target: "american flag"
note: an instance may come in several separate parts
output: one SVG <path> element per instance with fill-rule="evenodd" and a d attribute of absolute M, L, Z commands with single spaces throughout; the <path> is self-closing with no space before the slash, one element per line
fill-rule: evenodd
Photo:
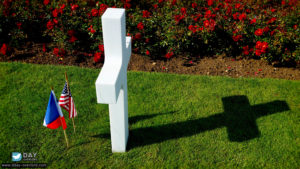
<path fill-rule="evenodd" d="M 70 90 L 68 90 L 68 86 L 67 82 L 66 82 L 63 89 L 62 93 L 59 100 L 59 105 L 67 111 L 69 112 L 69 118 L 72 118 L 77 116 L 77 113 L 75 107 L 74 101 L 71 94 Z"/>

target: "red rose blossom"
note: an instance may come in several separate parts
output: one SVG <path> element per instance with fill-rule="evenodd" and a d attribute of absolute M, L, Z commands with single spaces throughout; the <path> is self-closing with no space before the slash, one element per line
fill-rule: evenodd
<path fill-rule="evenodd" d="M 203 23 L 204 27 L 207 28 L 208 28 L 210 24 L 208 20 L 205 20 Z"/>
<path fill-rule="evenodd" d="M 168 59 L 170 59 L 173 55 L 175 53 L 171 52 L 169 52 L 164 56 Z"/>
<path fill-rule="evenodd" d="M 73 36 L 75 33 L 75 31 L 73 30 L 68 30 L 67 34 L 70 36 Z"/>
<path fill-rule="evenodd" d="M 47 29 L 49 30 L 53 29 L 54 25 L 54 24 L 50 19 L 47 23 Z"/>
<path fill-rule="evenodd" d="M 213 0 L 207 0 L 207 2 L 208 6 L 214 5 L 213 4 Z"/>
<path fill-rule="evenodd" d="M 43 2 L 45 6 L 49 4 L 50 2 L 50 0 L 44 0 Z"/>
<path fill-rule="evenodd" d="M 240 21 L 242 21 L 246 19 L 247 17 L 246 13 L 241 13 L 243 14 L 240 14 L 238 18 L 239 18 Z"/>
<path fill-rule="evenodd" d="M 273 31 L 270 32 L 271 37 L 272 36 L 276 33 L 274 29 Z"/>
<path fill-rule="evenodd" d="M 196 8 L 197 7 L 197 3 L 193 2 L 195 3 L 192 3 L 192 8 Z"/>
<path fill-rule="evenodd" d="M 255 32 L 256 37 L 257 36 L 259 36 L 263 35 L 263 29 L 257 29 Z"/>
<path fill-rule="evenodd" d="M 103 44 L 99 44 L 98 47 L 101 52 L 104 52 L 104 45 Z"/>
<path fill-rule="evenodd" d="M 266 51 L 268 48 L 268 43 L 266 42 L 257 41 L 256 44 L 255 49 L 256 47 L 255 53 L 258 57 L 259 56 L 264 53 L 266 53 Z"/>
<path fill-rule="evenodd" d="M 91 15 L 94 17 L 98 16 L 98 10 L 96 9 L 92 9 L 91 11 Z"/>
<path fill-rule="evenodd" d="M 59 12 L 57 12 L 59 11 L 55 8 L 52 12 L 53 17 L 57 17 Z"/>
<path fill-rule="evenodd" d="M 150 12 L 146 10 L 145 10 L 141 13 L 143 13 L 143 18 L 147 18 L 150 17 Z"/>
<path fill-rule="evenodd" d="M 7 51 L 7 45 L 4 43 L 1 48 L 0 50 L 0 54 L 1 53 L 4 55 L 6 55 Z"/>
<path fill-rule="evenodd" d="M 96 63 L 100 62 L 101 58 L 101 53 L 100 52 L 96 52 L 94 55 L 94 62 Z"/>
<path fill-rule="evenodd" d="M 239 13 L 237 12 L 233 14 L 234 21 L 235 20 L 237 20 L 238 19 Z"/>
<path fill-rule="evenodd" d="M 245 55 L 249 55 L 249 46 L 247 45 L 248 46 L 244 46 L 243 49 L 243 54 Z"/>
<path fill-rule="evenodd" d="M 69 40 L 70 43 L 74 43 L 77 39 L 75 36 L 71 36 L 71 38 Z"/>
<path fill-rule="evenodd" d="M 276 17 L 272 17 L 267 23 L 268 24 L 270 24 L 276 21 L 278 19 Z"/>
<path fill-rule="evenodd" d="M 232 37 L 235 42 L 239 41 L 242 37 L 242 35 L 235 35 Z"/>
<path fill-rule="evenodd" d="M 137 40 L 142 38 L 141 32 L 140 34 L 139 32 L 135 34 L 134 39 L 138 39 Z"/>
<path fill-rule="evenodd" d="M 192 26 L 194 25 L 189 25 L 188 29 L 194 33 L 196 32 L 198 27 L 196 26 L 198 25 Z"/>
<path fill-rule="evenodd" d="M 127 9 L 131 8 L 131 4 L 129 3 L 125 3 L 124 6 L 125 9 Z"/>
<path fill-rule="evenodd" d="M 62 13 L 62 12 L 66 6 L 65 4 L 62 4 L 60 8 L 60 12 Z"/>
<path fill-rule="evenodd" d="M 177 25 L 183 18 L 184 20 L 184 16 L 182 15 L 175 15 L 174 18 L 176 22 Z"/>
<path fill-rule="evenodd" d="M 172 6 L 176 5 L 177 1 L 178 0 L 173 0 L 171 3 Z"/>
<path fill-rule="evenodd" d="M 104 4 L 100 4 L 99 14 L 98 12 L 99 16 L 103 14 L 106 10 L 108 7 L 108 5 Z M 112 6 L 112 8 L 113 8 L 113 7 Z"/>
<path fill-rule="evenodd" d="M 78 7 L 79 9 L 79 5 L 75 4 L 74 4 L 72 5 L 71 6 L 71 10 L 73 11 L 77 9 Z"/>
<path fill-rule="evenodd" d="M 265 27 L 263 30 L 264 33 L 268 32 L 270 29 L 269 27 Z"/>
<path fill-rule="evenodd" d="M 297 25 L 293 25 L 293 29 L 296 30 L 297 29 Z"/>
<path fill-rule="evenodd" d="M 47 44 L 43 43 L 43 50 L 42 48 L 43 52 L 46 52 L 46 45 Z"/>
<path fill-rule="evenodd" d="M 97 31 L 94 30 L 92 25 L 87 29 L 93 34 Z"/>
<path fill-rule="evenodd" d="M 21 29 L 22 22 L 21 24 L 21 22 L 17 22 L 16 24 L 19 30 L 20 29 Z"/>
<path fill-rule="evenodd" d="M 138 23 L 137 27 L 139 30 L 143 30 L 144 29 L 144 25 L 141 21 L 140 23 Z"/>
<path fill-rule="evenodd" d="M 58 23 L 58 19 L 57 21 L 54 17 L 53 22 L 53 23 L 57 25 Z"/>
<path fill-rule="evenodd" d="M 181 10 L 180 10 L 182 15 L 186 15 L 186 8 L 182 7 Z"/>
<path fill-rule="evenodd" d="M 53 54 L 57 56 L 58 58 L 59 56 L 59 48 L 54 48 L 53 50 Z"/>
<path fill-rule="evenodd" d="M 147 49 L 146 51 L 146 55 L 148 55 L 149 57 L 150 53 Z"/>
<path fill-rule="evenodd" d="M 250 24 L 252 24 L 256 23 L 256 18 L 253 18 L 250 22 Z"/>
<path fill-rule="evenodd" d="M 262 54 L 260 50 L 255 50 L 255 54 L 256 56 L 260 56 Z"/>

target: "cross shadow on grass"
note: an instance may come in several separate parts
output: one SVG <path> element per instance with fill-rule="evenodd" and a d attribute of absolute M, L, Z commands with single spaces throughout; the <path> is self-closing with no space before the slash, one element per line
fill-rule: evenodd
<path fill-rule="evenodd" d="M 134 129 L 130 130 L 129 135 L 128 145 L 128 149 L 162 142 L 167 140 L 191 136 L 203 132 L 216 129 L 217 128 L 226 127 L 228 135 L 229 140 L 233 142 L 242 142 L 261 136 L 256 123 L 256 119 L 260 117 L 270 115 L 272 114 L 290 110 L 288 104 L 284 101 L 280 101 L 278 100 L 267 103 L 255 105 L 251 106 L 247 97 L 242 95 L 243 96 L 234 96 L 226 97 L 222 98 L 224 112 L 212 115 L 208 117 L 191 120 L 156 126 Z M 110 134 L 106 133 L 95 136 L 96 137 L 106 138 L 110 138 Z"/>
<path fill-rule="evenodd" d="M 172 114 L 176 113 L 176 111 L 169 111 L 171 112 L 163 113 L 155 114 L 145 115 L 141 115 L 130 117 L 129 118 L 129 124 L 131 125 L 143 120 L 153 118 L 157 116 Z"/>

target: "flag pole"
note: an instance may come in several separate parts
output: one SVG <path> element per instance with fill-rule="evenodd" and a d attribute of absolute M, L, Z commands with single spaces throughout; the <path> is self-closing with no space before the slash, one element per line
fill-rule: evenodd
<path fill-rule="evenodd" d="M 65 77 L 67 84 L 68 91 L 70 94 L 69 83 L 67 73 L 66 71 L 65 73 Z M 73 125 L 74 133 L 76 133 L 75 127 L 76 128 L 74 121 L 74 117 L 75 118 L 74 116 L 72 119 L 71 117 Z M 69 111 L 70 111 L 70 110 L 69 109 Z"/>
<path fill-rule="evenodd" d="M 67 148 L 69 147 L 69 144 L 67 136 L 66 131 L 63 129 L 64 132 L 65 140 L 66 140 Z M 62 127 L 63 128 L 63 127 L 63 123 L 61 118 L 60 116 L 60 120 Z M 53 86 L 51 86 L 51 90 L 53 91 Z M 55 99 L 56 99 L 56 98 L 55 97 Z"/>
<path fill-rule="evenodd" d="M 74 120 L 75 117 L 72 118 L 73 125 L 74 133 L 76 133 L 75 129 L 75 125 Z"/>
<path fill-rule="evenodd" d="M 63 129 L 64 132 L 65 140 L 66 138 L 67 148 L 69 147 L 69 144 L 67 136 L 65 129 Z M 61 118 L 60 119 L 62 126 L 63 124 Z M 63 126 L 61 127 L 63 128 Z"/>

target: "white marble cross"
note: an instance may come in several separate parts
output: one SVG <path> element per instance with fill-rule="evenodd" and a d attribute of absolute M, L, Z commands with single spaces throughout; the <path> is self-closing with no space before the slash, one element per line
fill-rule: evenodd
<path fill-rule="evenodd" d="M 100 103 L 109 104 L 110 128 L 111 136 L 112 152 L 126 152 L 126 146 L 129 134 L 128 123 L 127 77 L 127 69 L 128 63 L 130 59 L 131 53 L 131 37 L 126 37 L 126 33 L 125 28 L 126 24 L 125 19 L 125 9 L 115 8 L 108 8 L 102 16 L 102 23 L 105 59 L 104 65 L 96 81 L 96 86 L 97 102 Z"/>

